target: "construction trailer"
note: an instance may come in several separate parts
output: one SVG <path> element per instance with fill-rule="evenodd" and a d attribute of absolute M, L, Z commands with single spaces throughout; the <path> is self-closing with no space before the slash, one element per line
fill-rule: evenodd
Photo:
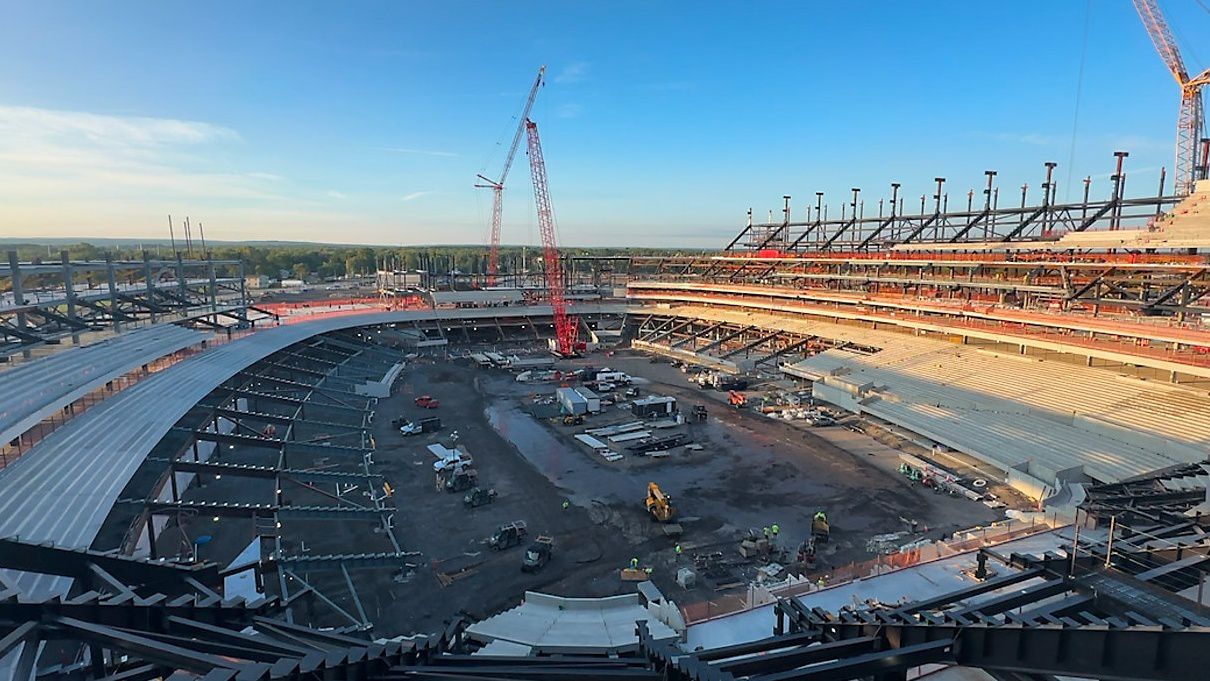
<path fill-rule="evenodd" d="M 677 403 L 676 398 L 669 396 L 660 396 L 654 395 L 634 400 L 631 404 L 631 413 L 638 418 L 655 418 L 673 415 L 677 410 Z"/>
<path fill-rule="evenodd" d="M 602 410 L 601 399 L 596 393 L 583 386 L 573 388 L 585 401 L 587 405 L 587 413 L 598 413 Z"/>
<path fill-rule="evenodd" d="M 582 395 L 574 389 L 569 387 L 561 387 L 556 390 L 556 396 L 562 413 L 569 415 L 583 415 L 588 413 L 588 400 Z M 599 409 L 599 398 L 598 400 L 598 411 Z"/>

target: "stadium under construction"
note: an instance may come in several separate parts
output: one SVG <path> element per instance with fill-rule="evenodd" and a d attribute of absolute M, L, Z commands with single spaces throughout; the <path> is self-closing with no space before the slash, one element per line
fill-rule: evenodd
<path fill-rule="evenodd" d="M 1200 180 L 1189 195 L 1126 198 L 1121 165 L 1107 197 L 1057 205 L 1049 165 L 1040 198 L 1000 208 L 992 172 L 981 200 L 950 211 L 941 179 L 932 202 L 907 213 L 895 186 L 879 211 L 866 210 L 857 190 L 841 216 L 828 218 L 819 199 L 799 221 L 788 196 L 781 222 L 747 223 L 721 253 L 670 257 L 566 258 L 561 271 L 581 356 L 556 356 L 556 311 L 544 301 L 548 279 L 516 277 L 508 287 L 431 276 L 344 304 L 319 300 L 289 311 L 251 298 L 238 262 L 190 261 L 20 263 L 10 254 L 4 310 L 3 468 L 0 472 L 0 655 L 11 678 L 673 678 L 678 679 L 1017 678 L 1190 679 L 1208 663 L 1210 546 L 1204 522 L 1210 477 L 1209 182 Z M 514 516 L 556 548 L 543 570 L 522 573 L 499 545 Z M 647 521 L 639 503 L 647 479 L 660 481 L 679 511 L 676 527 Z M 470 468 L 493 504 L 445 493 Z M 810 519 L 821 507 L 831 515 L 831 541 L 823 544 Z M 445 427 L 408 436 L 424 411 Z"/>
<path fill-rule="evenodd" d="M 761 681 L 1039 681 L 1069 679 L 1172 681 L 1206 678 L 1210 654 L 1210 140 L 1203 138 L 1202 90 L 1210 71 L 1190 76 L 1155 0 L 1132 4 L 1181 93 L 1175 165 L 1149 188 L 1128 180 L 1129 153 L 1114 151 L 1106 177 L 1059 190 L 1055 162 L 1018 187 L 989 169 L 966 191 L 937 176 L 918 198 L 898 183 L 835 197 L 785 195 L 763 223 L 752 212 L 717 252 L 600 256 L 561 253 L 534 104 L 547 74 L 538 69 L 498 174 L 474 180 L 493 197 L 484 266 L 469 274 L 422 257 L 420 269 L 398 269 L 385 257 L 375 278 L 312 281 L 303 262 L 269 289 L 238 260 L 210 257 L 195 257 L 186 220 L 186 253 L 174 253 L 73 261 L 68 251 L 23 263 L 15 250 L 0 265 L 0 680 L 49 681 L 391 679 Z M 506 264 L 499 258 L 504 190 L 522 143 L 529 166 L 541 254 Z M 171 120 L 173 136 L 238 138 L 228 129 Z M 457 153 L 402 148 L 390 151 L 449 159 Z M 551 80 L 582 80 L 584 62 Z"/>

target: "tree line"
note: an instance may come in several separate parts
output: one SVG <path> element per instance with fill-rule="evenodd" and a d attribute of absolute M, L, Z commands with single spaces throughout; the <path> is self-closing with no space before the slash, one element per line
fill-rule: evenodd
<path fill-rule="evenodd" d="M 315 244 L 260 245 L 256 244 L 213 244 L 204 255 L 196 246 L 191 256 L 198 259 L 243 260 L 246 274 L 271 277 L 330 278 L 345 276 L 371 275 L 380 267 L 408 271 L 422 269 L 438 274 L 453 272 L 482 273 L 488 270 L 488 254 L 485 246 L 370 247 Z M 147 245 L 141 250 L 137 245 L 103 246 L 82 242 L 68 245 L 20 244 L 5 245 L 4 250 L 16 250 L 21 262 L 50 263 L 59 262 L 59 250 L 67 250 L 70 258 L 76 261 L 100 261 L 108 257 L 117 260 L 142 260 L 145 250 L 152 259 L 175 259 L 169 245 Z M 542 252 L 540 247 L 500 246 L 498 270 L 502 273 L 539 269 Z M 691 249 L 629 248 L 574 248 L 561 250 L 565 256 L 619 256 L 664 255 L 695 252 Z"/>

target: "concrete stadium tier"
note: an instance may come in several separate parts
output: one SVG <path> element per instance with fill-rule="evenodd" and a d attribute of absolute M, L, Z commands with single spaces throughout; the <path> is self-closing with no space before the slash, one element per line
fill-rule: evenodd
<path fill-rule="evenodd" d="M 1057 486 L 1057 480 L 1111 482 L 1175 464 L 1203 461 L 1210 446 L 1210 395 L 1204 390 L 1118 375 L 1110 371 L 1032 357 L 1002 353 L 940 340 L 846 324 L 785 316 L 765 311 L 742 312 L 734 309 L 684 305 L 667 308 L 644 308 L 649 312 L 796 333 L 879 349 L 871 354 L 831 349 L 782 369 L 786 374 L 815 381 L 816 396 L 852 411 L 867 414 L 989 463 L 1038 497 Z"/>

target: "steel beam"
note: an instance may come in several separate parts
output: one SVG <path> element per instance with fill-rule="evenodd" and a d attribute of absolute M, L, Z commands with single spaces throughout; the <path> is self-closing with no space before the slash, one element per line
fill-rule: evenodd
<path fill-rule="evenodd" d="M 184 511 L 194 511 L 204 516 L 243 518 L 270 517 L 275 515 L 280 519 L 288 518 L 326 520 L 360 519 L 377 520 L 383 515 L 394 513 L 394 508 L 382 508 L 343 506 L 298 506 L 267 504 L 180 501 L 176 502 L 140 499 L 119 499 L 117 503 L 140 505 L 145 506 L 150 513 L 155 514 L 176 513 Z"/>
<path fill-rule="evenodd" d="M 122 651 L 149 662 L 186 670 L 199 674 L 205 674 L 216 668 L 236 669 L 239 664 L 219 656 L 201 653 L 179 646 L 162 643 L 127 630 L 118 631 L 112 628 L 69 617 L 56 617 L 51 620 L 55 626 L 79 636 L 84 640 L 98 643 L 112 649 Z"/>
<path fill-rule="evenodd" d="M 888 673 L 902 671 L 926 664 L 953 662 L 956 643 L 953 639 L 941 639 L 907 645 L 817 664 L 805 668 L 758 676 L 759 681 L 847 681 L 851 679 L 883 675 Z"/>
<path fill-rule="evenodd" d="M 782 335 L 783 331 L 776 331 L 769 334 L 761 336 L 757 340 L 747 343 L 740 347 L 727 352 L 719 356 L 722 359 L 726 359 L 744 352 L 754 349 L 759 346 Z"/>

